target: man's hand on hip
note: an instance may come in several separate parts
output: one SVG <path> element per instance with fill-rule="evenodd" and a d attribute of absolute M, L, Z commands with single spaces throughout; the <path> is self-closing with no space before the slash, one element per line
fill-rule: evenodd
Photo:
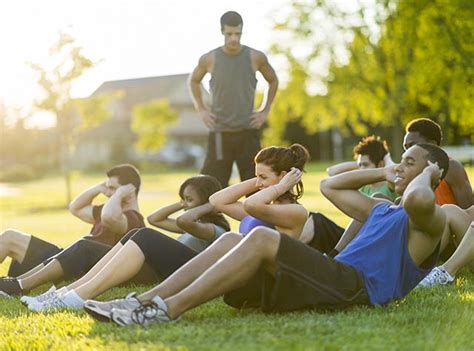
<path fill-rule="evenodd" d="M 268 113 L 263 111 L 259 111 L 252 114 L 250 118 L 250 125 L 252 128 L 259 129 L 263 126 L 267 119 Z"/>
<path fill-rule="evenodd" d="M 199 115 L 206 126 L 210 129 L 214 129 L 214 128 L 216 124 L 216 116 L 210 112 L 206 110 L 201 110 L 197 112 L 199 113 Z"/>

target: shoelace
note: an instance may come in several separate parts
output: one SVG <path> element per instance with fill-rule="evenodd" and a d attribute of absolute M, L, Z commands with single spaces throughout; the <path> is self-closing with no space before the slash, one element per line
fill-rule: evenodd
<path fill-rule="evenodd" d="M 132 311 L 131 318 L 133 322 L 140 325 L 144 325 L 147 321 L 155 319 L 159 311 L 162 311 L 155 302 L 151 302 L 150 303 L 142 305 L 136 308 L 136 309 Z"/>
<path fill-rule="evenodd" d="M 37 302 L 39 302 L 41 303 L 46 301 L 50 299 L 55 295 L 56 295 L 56 291 L 48 291 L 50 292 L 46 292 L 36 297 Z"/>
<path fill-rule="evenodd" d="M 66 305 L 59 296 L 55 294 L 49 299 L 43 302 L 43 308 L 47 309 L 52 308 L 58 308 L 67 307 Z"/>
<path fill-rule="evenodd" d="M 446 284 L 449 280 L 445 273 L 441 270 L 439 269 L 437 269 L 428 276 L 428 280 L 430 284 L 434 284 L 434 283 L 438 282 L 442 284 Z"/>

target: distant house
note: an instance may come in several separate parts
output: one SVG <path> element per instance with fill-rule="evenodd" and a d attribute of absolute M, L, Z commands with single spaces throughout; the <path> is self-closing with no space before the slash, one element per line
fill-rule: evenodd
<path fill-rule="evenodd" d="M 76 167 L 83 168 L 91 167 L 94 163 L 98 164 L 139 160 L 149 156 L 136 153 L 133 146 L 135 136 L 130 127 L 133 109 L 135 105 L 158 99 L 167 99 L 170 105 L 178 114 L 179 118 L 177 123 L 168 128 L 168 141 L 171 143 L 204 145 L 206 141 L 207 130 L 195 110 L 187 85 L 188 73 L 175 75 L 151 77 L 111 81 L 105 82 L 94 91 L 92 96 L 119 91 L 123 92 L 123 97 L 114 101 L 109 107 L 113 116 L 99 126 L 83 133 L 80 137 L 76 148 L 74 160 Z M 206 100 L 210 97 L 203 88 L 203 95 Z"/>

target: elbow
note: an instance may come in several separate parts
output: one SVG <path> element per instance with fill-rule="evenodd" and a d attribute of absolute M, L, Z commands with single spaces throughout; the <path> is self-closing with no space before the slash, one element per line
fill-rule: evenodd
<path fill-rule="evenodd" d="M 101 218 L 101 222 L 105 227 L 109 228 L 113 228 L 117 226 L 120 222 L 120 217 L 118 216 L 104 215 L 103 214 Z"/>
<path fill-rule="evenodd" d="M 403 200 L 403 206 L 408 213 L 425 212 L 429 212 L 433 210 L 435 205 L 435 197 L 434 192 L 429 189 L 417 189 L 417 191 L 410 192 Z"/>
<path fill-rule="evenodd" d="M 188 219 L 183 216 L 179 216 L 176 220 L 176 224 L 183 230 L 187 232 L 191 226 L 193 221 L 192 221 Z"/>
<path fill-rule="evenodd" d="M 331 188 L 330 187 L 331 180 L 328 178 L 324 178 L 320 183 L 320 190 L 323 195 L 327 198 L 328 198 L 329 194 Z"/>
<path fill-rule="evenodd" d="M 257 217 L 260 207 L 261 209 L 261 203 L 260 206 L 257 202 L 250 198 L 247 198 L 243 203 L 243 205 L 245 212 L 255 217 L 256 215 Z"/>
<path fill-rule="evenodd" d="M 219 203 L 218 198 L 218 197 L 214 196 L 217 194 L 214 194 L 210 196 L 208 202 L 212 205 L 214 209 L 220 212 L 222 211 L 221 203 Z"/>

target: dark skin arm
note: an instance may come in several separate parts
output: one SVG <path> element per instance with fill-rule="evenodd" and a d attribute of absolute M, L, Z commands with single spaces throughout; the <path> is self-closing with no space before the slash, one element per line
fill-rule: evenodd
<path fill-rule="evenodd" d="M 449 165 L 449 169 L 445 179 L 451 189 L 456 200 L 458 206 L 464 209 L 469 208 L 472 204 L 472 189 L 466 172 L 464 168 L 458 161 L 451 159 Z"/>

